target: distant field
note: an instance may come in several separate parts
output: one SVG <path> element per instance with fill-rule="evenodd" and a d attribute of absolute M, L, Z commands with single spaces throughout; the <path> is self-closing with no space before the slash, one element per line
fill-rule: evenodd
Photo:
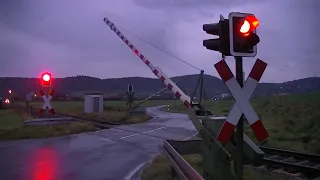
<path fill-rule="evenodd" d="M 48 137 L 79 133 L 89 131 L 93 131 L 97 129 L 91 124 L 80 122 L 74 122 L 66 124 L 47 126 L 25 127 L 23 125 L 23 121 L 26 120 L 33 119 L 27 112 L 23 112 L 14 110 L 2 110 L 0 113 L 0 139 L 20 139 L 31 138 Z M 150 119 L 152 117 L 145 115 L 130 115 L 123 111 L 117 111 L 117 109 L 126 109 L 126 101 L 108 101 L 104 102 L 105 109 L 103 114 L 83 114 L 84 106 L 83 102 L 66 102 L 58 101 L 56 102 L 51 102 L 51 104 L 54 108 L 57 113 L 73 115 L 92 118 L 103 121 L 109 121 L 128 124 L 132 124 L 144 122 Z M 164 101 L 151 101 L 144 104 L 143 103 L 143 107 L 158 105 L 165 103 Z M 32 105 L 35 109 L 40 109 L 42 105 L 42 102 L 33 102 L 29 104 Z M 21 106 L 25 104 L 21 102 Z"/>
<path fill-rule="evenodd" d="M 36 138 L 49 137 L 58 136 L 83 132 L 96 130 L 96 128 L 91 124 L 79 122 L 74 122 L 66 124 L 57 125 L 51 126 L 44 126 L 24 127 L 24 120 L 29 119 L 25 112 L 18 111 L 10 109 L 6 110 L 0 110 L 0 140 L 21 139 Z"/>
<path fill-rule="evenodd" d="M 256 111 L 261 117 L 263 123 L 268 130 L 270 135 L 270 137 L 267 144 L 275 147 L 320 153 L 320 145 L 318 145 L 320 141 L 320 92 L 313 92 L 315 93 L 300 94 L 281 96 L 277 96 L 261 98 L 255 98 L 250 101 Z M 205 101 L 204 103 L 205 107 L 215 114 L 218 115 L 228 115 L 230 109 L 233 104 L 233 100 L 226 100 L 222 101 Z M 170 111 L 184 113 L 187 111 L 180 101 L 176 106 L 171 108 Z M 245 128 L 245 132 L 255 140 L 250 127 L 246 124 Z"/>
<path fill-rule="evenodd" d="M 17 113 L 13 110 L 0 110 L 0 131 L 3 130 L 8 130 L 18 128 L 22 126 L 24 121 L 22 117 Z"/>
<path fill-rule="evenodd" d="M 306 151 L 316 152 L 320 153 L 319 139 L 320 135 L 320 92 L 313 92 L 315 93 L 300 94 L 284 96 L 280 96 L 260 98 L 251 99 L 254 108 L 261 117 L 264 124 L 270 133 L 270 137 L 267 144 L 276 147 Z M 130 118 L 123 112 L 118 112 L 113 109 L 122 109 L 126 108 L 126 101 L 104 101 L 105 112 L 100 119 L 113 119 L 113 121 L 122 121 Z M 83 102 L 51 102 L 52 106 L 56 109 L 57 112 L 72 114 L 78 114 L 82 112 L 84 108 Z M 215 101 L 209 100 L 204 101 L 204 106 L 215 114 L 218 115 L 227 115 L 233 102 L 232 100 Z M 141 107 L 146 107 L 167 104 L 171 105 L 170 112 L 175 112 L 186 113 L 185 108 L 179 100 L 176 100 L 175 107 L 172 100 L 162 101 L 152 100 L 144 103 Z M 255 140 L 255 139 L 251 130 L 248 126 L 245 126 L 245 132 Z M 37 103 L 32 103 L 35 108 L 40 108 L 43 102 L 35 102 Z M 138 120 L 131 120 L 126 123 L 133 123 Z M 92 115 L 91 117 L 97 117 L 97 115 Z M 147 118 L 142 118 L 142 122 Z"/>
<path fill-rule="evenodd" d="M 72 113 L 83 112 L 84 108 L 84 102 L 80 101 L 54 101 L 50 102 L 54 109 L 58 112 L 65 112 Z M 115 109 L 123 109 L 127 108 L 126 101 L 104 101 L 104 105 L 106 109 L 110 109 L 108 108 Z M 164 100 L 157 101 L 159 100 L 149 100 L 151 101 L 147 101 L 140 106 L 143 107 L 148 107 L 153 106 L 162 105 L 165 103 L 169 104 L 173 102 L 169 100 L 166 101 Z M 43 103 L 44 102 L 38 102 L 40 101 L 36 102 L 31 102 L 30 105 L 31 105 L 35 108 L 40 109 Z M 24 102 L 20 102 L 21 105 L 24 105 Z M 134 102 L 137 103 L 139 102 Z M 134 103 L 133 106 L 135 105 Z"/>
<path fill-rule="evenodd" d="M 284 96 L 279 96 L 251 99 L 254 108 L 261 117 L 264 124 L 268 131 L 269 131 L 270 137 L 266 145 L 282 148 L 315 153 L 319 155 L 320 151 L 320 92 L 313 92 L 315 93 L 300 94 Z M 170 175 L 171 168 L 168 160 L 162 155 L 156 158 L 153 162 L 144 172 L 142 176 L 142 180 L 171 179 L 176 179 Z M 204 104 L 209 110 L 218 115 L 227 115 L 234 101 L 230 100 L 228 101 L 205 101 Z M 202 157 L 198 155 L 189 155 L 184 157 L 191 165 L 201 173 L 202 173 Z M 245 179 L 256 180 L 272 179 L 269 177 L 261 177 L 253 174 L 249 167 L 246 167 L 245 172 Z M 174 107 L 169 111 L 185 113 L 185 108 L 180 102 Z M 249 126 L 246 124 L 245 129 L 246 134 L 250 136 L 255 142 L 255 138 Z"/>

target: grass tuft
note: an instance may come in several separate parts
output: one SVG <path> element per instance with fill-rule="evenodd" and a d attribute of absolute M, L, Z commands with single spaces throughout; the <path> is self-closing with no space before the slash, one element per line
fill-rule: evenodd
<path fill-rule="evenodd" d="M 271 136 L 264 145 L 272 146 L 279 148 L 288 149 L 319 154 L 320 152 L 319 139 L 320 141 L 320 92 L 316 92 L 312 93 L 291 95 L 260 98 L 251 99 L 251 103 L 258 115 L 262 116 L 262 121 Z M 171 175 L 171 165 L 164 155 L 159 155 L 143 173 L 142 178 L 144 180 L 176 179 L 176 177 Z M 226 115 L 228 114 L 233 103 L 233 100 L 215 101 L 210 101 L 212 100 L 203 102 L 205 107 L 216 115 Z M 250 166 L 245 166 L 244 173 L 244 179 L 249 180 L 264 180 L 275 179 L 275 177 L 271 177 L 254 174 Z M 184 157 L 189 164 L 195 168 L 201 175 L 202 172 L 202 158 L 198 155 L 189 155 Z M 174 112 L 187 113 L 182 103 L 177 103 L 176 106 L 171 106 L 170 112 Z M 245 132 L 253 141 L 257 142 L 251 129 L 246 123 L 245 125 Z"/>

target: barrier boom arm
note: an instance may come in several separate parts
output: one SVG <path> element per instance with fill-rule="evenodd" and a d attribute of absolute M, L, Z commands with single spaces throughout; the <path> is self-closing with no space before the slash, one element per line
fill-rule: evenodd
<path fill-rule="evenodd" d="M 166 87 L 174 93 L 176 97 L 180 99 L 188 110 L 189 106 L 190 108 L 191 98 L 184 93 L 165 73 L 161 71 L 162 70 L 158 67 L 153 66 L 149 60 L 129 41 L 116 27 L 109 19 L 105 18 L 104 17 L 104 22 L 113 30 L 132 51 L 146 64 L 151 70 L 166 86 Z"/>

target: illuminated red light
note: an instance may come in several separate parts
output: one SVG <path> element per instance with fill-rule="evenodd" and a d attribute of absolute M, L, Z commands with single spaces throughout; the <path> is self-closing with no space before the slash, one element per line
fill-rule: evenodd
<path fill-rule="evenodd" d="M 47 87 L 51 86 L 52 76 L 51 78 L 51 73 L 47 72 L 43 73 L 41 75 L 40 81 L 41 79 L 42 85 L 43 87 Z"/>
<path fill-rule="evenodd" d="M 252 16 L 248 16 L 244 19 L 240 29 L 240 31 L 244 36 L 248 36 L 250 33 L 251 32 L 259 26 L 259 22 L 257 18 L 255 16 L 251 15 Z"/>
<path fill-rule="evenodd" d="M 42 77 L 43 80 L 46 81 L 50 81 L 51 78 L 49 74 L 45 73 Z"/>

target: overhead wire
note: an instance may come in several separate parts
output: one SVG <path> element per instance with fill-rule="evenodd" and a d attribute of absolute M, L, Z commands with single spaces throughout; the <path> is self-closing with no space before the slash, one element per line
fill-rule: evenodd
<path fill-rule="evenodd" d="M 128 33 L 134 37 L 135 38 L 149 45 L 150 46 L 151 46 L 160 51 L 172 57 L 177 60 L 186 64 L 193 68 L 197 69 L 197 70 L 201 71 L 201 69 L 189 63 L 174 55 L 168 52 L 153 44 L 136 35 L 130 31 L 126 29 L 121 26 L 117 25 L 118 29 L 120 29 Z"/>
<path fill-rule="evenodd" d="M 147 44 L 164 53 L 174 58 L 175 59 L 180 61 L 200 71 L 201 71 L 201 69 L 195 66 L 190 63 L 189 63 L 174 55 L 168 52 L 153 44 L 147 41 L 136 35 L 130 31 L 118 25 L 116 26 L 120 28 L 118 29 L 121 29 L 132 35 L 133 37 Z"/>
<path fill-rule="evenodd" d="M 184 63 L 195 69 L 200 70 L 198 71 L 202 71 L 201 69 L 195 66 L 190 63 L 187 62 L 176 56 L 171 53 L 170 53 L 155 45 L 147 41 L 133 33 L 125 28 L 124 28 L 121 26 L 117 25 L 118 29 L 122 30 L 128 33 L 135 38 L 145 43 L 150 46 L 151 46 L 159 51 L 168 55 L 179 61 Z"/>

